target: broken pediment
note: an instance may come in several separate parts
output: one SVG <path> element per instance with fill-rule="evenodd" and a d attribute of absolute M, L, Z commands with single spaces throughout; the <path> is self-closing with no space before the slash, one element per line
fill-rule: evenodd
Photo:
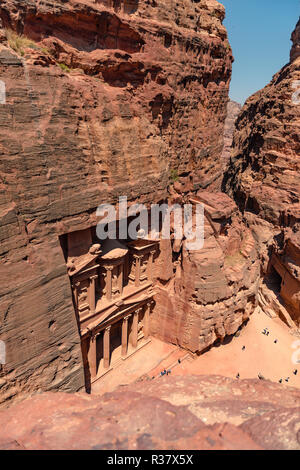
<path fill-rule="evenodd" d="M 124 257 L 128 252 L 128 248 L 120 242 L 121 241 L 108 239 L 103 243 L 101 253 L 101 260 L 111 261 L 120 259 Z"/>
<path fill-rule="evenodd" d="M 99 255 L 91 254 L 92 253 L 87 253 L 87 254 L 77 258 L 68 258 L 67 265 L 68 272 L 69 276 L 73 276 L 83 272 L 91 268 L 98 266 L 97 262 L 96 261 Z"/>
<path fill-rule="evenodd" d="M 68 234 L 68 250 L 67 263 L 68 275 L 73 276 L 95 265 L 96 264 L 96 260 L 101 253 L 100 248 L 101 248 L 100 244 L 93 244 L 90 230 L 86 230 L 82 231 L 78 231 L 74 232 Z"/>

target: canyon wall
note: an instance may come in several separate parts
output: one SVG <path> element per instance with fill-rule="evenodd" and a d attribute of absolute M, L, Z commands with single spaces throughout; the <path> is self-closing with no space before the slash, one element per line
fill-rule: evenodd
<path fill-rule="evenodd" d="M 218 340 L 222 342 L 226 336 L 236 333 L 242 324 L 247 321 L 257 305 L 256 301 L 260 276 L 260 268 L 254 239 L 249 229 L 244 225 L 236 205 L 226 194 L 215 192 L 199 191 L 191 200 L 204 204 L 204 243 L 201 249 L 187 251 L 185 240 L 178 247 L 178 239 L 167 249 L 168 240 L 164 241 L 162 254 L 165 268 L 158 274 L 155 316 L 152 323 L 152 331 L 157 337 L 179 345 L 196 353 L 202 352 Z"/>
<path fill-rule="evenodd" d="M 300 320 L 300 151 L 299 138 L 300 110 L 299 90 L 300 86 L 300 20 L 292 36 L 293 45 L 290 56 L 290 62 L 277 73 L 268 85 L 247 100 L 237 120 L 229 168 L 223 182 L 223 188 L 234 197 L 249 225 L 258 243 L 263 272 L 269 274 L 268 282 L 276 294 L 279 301 L 287 310 L 297 324 Z"/>
<path fill-rule="evenodd" d="M 59 237 L 70 232 L 94 227 L 97 223 L 96 208 L 100 203 L 116 203 L 119 195 L 127 195 L 129 202 L 155 203 L 169 198 L 171 187 L 187 188 L 188 193 L 206 189 L 219 190 L 222 173 L 221 156 L 232 59 L 232 55 L 223 24 L 224 7 L 214 0 L 185 1 L 178 4 L 168 1 L 33 1 L 3 0 L 0 6 L 0 76 L 6 87 L 6 102 L 0 105 L 0 176 L 1 180 L 0 233 L 1 241 L 0 336 L 6 345 L 6 364 L 0 367 L 0 401 L 4 402 L 34 391 L 51 390 L 76 391 L 84 388 L 84 375 L 79 333 L 73 306 L 69 279 Z M 219 258 L 210 269 L 209 276 L 223 277 L 215 283 L 225 291 L 217 300 L 228 299 L 235 288 L 227 289 L 224 274 L 219 272 L 224 256 L 218 247 Z M 173 272 L 172 251 L 169 245 L 160 251 Z M 197 275 L 196 259 L 186 255 L 183 263 Z M 201 331 L 197 331 L 192 345 L 185 341 L 186 346 L 197 350 Z M 210 228 L 210 245 L 216 245 Z M 212 294 L 206 302 L 213 303 L 216 298 Z M 250 262 L 241 261 L 247 270 Z M 173 306 L 169 315 L 177 315 Z M 161 272 L 166 271 L 162 261 Z"/>

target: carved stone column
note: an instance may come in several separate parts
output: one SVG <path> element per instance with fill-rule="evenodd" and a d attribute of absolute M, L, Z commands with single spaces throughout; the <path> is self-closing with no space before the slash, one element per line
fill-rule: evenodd
<path fill-rule="evenodd" d="M 123 291 L 123 275 L 124 265 L 122 264 L 120 264 L 118 270 L 119 268 L 118 280 L 118 284 L 120 295 L 122 295 Z"/>
<path fill-rule="evenodd" d="M 131 316 L 132 315 L 127 315 L 127 316 L 123 318 L 122 329 L 122 353 L 121 351 L 122 358 L 125 358 L 127 356 L 128 346 L 128 320 Z"/>
<path fill-rule="evenodd" d="M 96 303 L 96 289 L 95 280 L 96 280 L 98 276 L 96 275 L 90 277 L 89 290 L 88 294 L 89 300 L 90 311 L 91 313 L 95 313 Z"/>
<path fill-rule="evenodd" d="M 135 286 L 138 287 L 140 286 L 140 271 L 141 257 L 137 255 L 135 255 L 135 263 L 136 267 L 135 272 Z"/>
<path fill-rule="evenodd" d="M 73 288 L 74 300 L 77 311 L 78 309 L 78 288 L 80 287 L 80 283 L 79 281 L 75 281 L 72 286 Z"/>
<path fill-rule="evenodd" d="M 103 349 L 104 367 L 106 369 L 108 369 L 110 364 L 110 332 L 111 326 L 109 326 L 104 330 Z"/>
<path fill-rule="evenodd" d="M 156 251 L 152 250 L 149 255 L 148 268 L 148 272 L 147 270 L 148 276 L 148 280 L 150 283 L 153 279 L 153 260 L 155 252 Z"/>
<path fill-rule="evenodd" d="M 135 348 L 137 347 L 138 337 L 138 321 L 139 311 L 142 309 L 138 309 L 134 312 L 133 317 L 132 330 L 131 343 L 134 349 Z"/>
<path fill-rule="evenodd" d="M 144 318 L 144 338 L 147 339 L 148 339 L 150 332 L 150 318 L 151 304 L 149 301 L 146 306 L 146 308 Z"/>
<path fill-rule="evenodd" d="M 107 266 L 105 267 L 106 271 L 106 296 L 108 301 L 111 301 L 112 295 L 112 274 L 113 266 Z"/>
<path fill-rule="evenodd" d="M 97 359 L 96 336 L 91 336 L 90 338 L 88 354 L 88 360 L 91 378 L 92 379 L 96 377 L 97 373 Z"/>

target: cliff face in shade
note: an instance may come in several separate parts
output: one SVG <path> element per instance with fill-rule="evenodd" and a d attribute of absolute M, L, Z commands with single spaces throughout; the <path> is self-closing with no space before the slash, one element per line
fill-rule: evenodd
<path fill-rule="evenodd" d="M 299 141 L 300 107 L 299 95 L 300 65 L 299 21 L 292 37 L 293 44 L 290 62 L 274 76 L 270 84 L 247 100 L 237 121 L 230 164 L 222 185 L 234 198 L 248 220 L 258 241 L 264 272 L 269 271 L 278 285 L 277 290 L 294 319 L 299 322 L 300 302 L 300 258 L 299 254 L 300 206 L 300 148 Z"/>
<path fill-rule="evenodd" d="M 115 392 L 98 397 L 81 394 L 47 393 L 34 396 L 0 413 L 0 450 L 102 450 L 106 449 L 123 450 L 185 449 L 198 450 L 300 450 L 299 429 L 299 390 L 270 382 L 250 379 L 240 381 L 218 376 L 190 376 L 186 377 L 168 377 L 120 388 Z"/>
<path fill-rule="evenodd" d="M 0 75 L 6 86 L 6 104 L 0 106 L 0 216 L 1 262 L 0 312 L 1 338 L 6 344 L 6 364 L 0 372 L 0 402 L 32 391 L 51 390 L 75 391 L 84 388 L 84 379 L 80 341 L 72 300 L 70 285 L 59 236 L 77 230 L 81 230 L 97 225 L 96 209 L 100 203 L 116 203 L 118 195 L 127 195 L 130 202 L 156 203 L 167 198 L 171 174 L 176 173 L 179 186 L 188 181 L 188 192 L 202 188 L 219 188 L 222 171 L 220 160 L 223 142 L 223 131 L 231 70 L 232 55 L 223 24 L 224 7 L 214 0 L 184 1 L 174 5 L 173 1 L 124 1 L 116 2 L 3 0 L 0 6 Z M 14 31 L 28 39 L 17 39 Z"/>
<path fill-rule="evenodd" d="M 222 154 L 222 158 L 225 169 L 226 168 L 231 155 L 231 148 L 233 139 L 233 135 L 235 130 L 235 123 L 240 112 L 242 107 L 240 104 L 234 101 L 230 100 L 227 105 L 227 114 L 225 122 L 224 135 L 224 145 Z"/>

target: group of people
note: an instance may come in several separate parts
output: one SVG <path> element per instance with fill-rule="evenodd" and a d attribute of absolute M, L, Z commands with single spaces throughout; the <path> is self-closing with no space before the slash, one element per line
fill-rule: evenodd
<path fill-rule="evenodd" d="M 161 371 L 160 375 L 162 376 L 171 374 L 171 369 L 168 370 L 164 369 L 165 370 Z"/>
<path fill-rule="evenodd" d="M 268 328 L 264 328 L 262 331 L 262 334 L 269 336 L 270 332 Z M 260 373 L 259 372 L 258 377 L 261 380 L 265 380 L 264 376 Z M 298 371 L 297 369 L 294 369 L 293 372 L 294 375 L 297 375 Z M 290 377 L 286 377 L 284 380 L 289 383 Z M 238 379 L 240 378 L 240 374 L 238 373 L 237 372 L 236 378 Z M 283 378 L 282 377 L 279 381 L 279 383 L 281 383 L 283 382 Z M 275 338 L 274 343 L 277 344 L 278 342 L 277 338 L 276 340 Z M 244 345 L 242 348 L 242 350 L 243 352 L 246 348 Z"/>
<path fill-rule="evenodd" d="M 162 377 L 162 376 L 171 374 L 171 369 L 166 370 L 165 368 L 164 370 L 160 372 L 160 376 Z M 177 362 L 179 363 L 177 364 L 181 364 L 181 359 L 179 358 Z"/>

